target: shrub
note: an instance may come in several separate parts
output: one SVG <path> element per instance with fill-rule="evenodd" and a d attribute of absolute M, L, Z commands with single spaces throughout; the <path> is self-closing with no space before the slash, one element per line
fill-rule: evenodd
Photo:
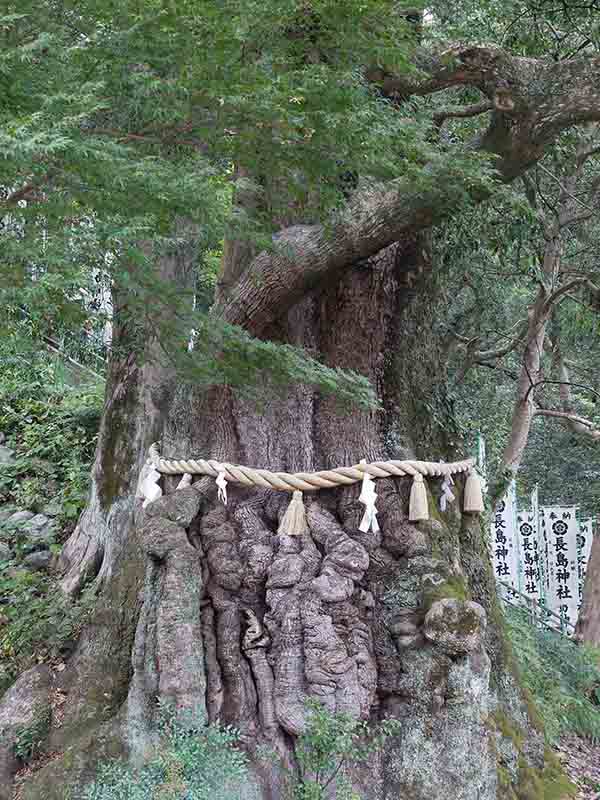
<path fill-rule="evenodd" d="M 38 755 L 50 728 L 51 714 L 49 709 L 37 716 L 29 725 L 20 727 L 17 731 L 14 747 L 14 753 L 23 763 L 28 763 Z"/>
<path fill-rule="evenodd" d="M 307 702 L 307 723 L 305 731 L 298 737 L 295 748 L 296 768 L 292 770 L 282 763 L 277 753 L 264 748 L 261 754 L 264 759 L 278 765 L 284 776 L 284 797 L 288 800 L 324 800 L 332 795 L 338 800 L 360 800 L 352 788 L 348 775 L 348 768 L 367 762 L 372 754 L 380 750 L 387 738 L 400 730 L 400 721 L 391 719 L 385 720 L 377 725 L 368 724 L 344 713 L 330 713 L 318 700 L 312 699 Z"/>
<path fill-rule="evenodd" d="M 58 522 L 57 539 L 61 540 L 71 531 L 85 503 L 101 410 L 102 386 L 98 383 L 86 386 L 69 384 L 60 361 L 54 359 L 20 329 L 0 339 L 0 429 L 15 452 L 16 462 L 0 467 L 0 503 L 41 512 L 51 503 Z M 26 532 L 0 524 L 0 538 L 8 540 L 14 557 L 0 565 L 0 693 L 23 671 L 39 661 L 59 659 L 76 636 L 91 606 L 91 598 L 84 597 L 75 603 L 70 602 L 58 591 L 52 578 L 46 574 L 22 569 L 21 560 L 29 547 Z M 58 541 L 47 540 L 55 555 L 60 549 Z"/>
<path fill-rule="evenodd" d="M 0 503 L 10 503 L 39 512 L 51 501 L 60 509 L 59 520 L 66 535 L 73 526 L 86 501 L 90 473 L 101 413 L 103 387 L 101 382 L 85 385 L 74 385 L 66 380 L 61 362 L 51 357 L 28 339 L 16 335 L 4 339 L 0 345 L 0 429 L 16 452 L 16 463 L 3 466 L 0 475 Z"/>
<path fill-rule="evenodd" d="M 190 720 L 177 721 L 171 708 L 163 707 L 161 711 L 160 744 L 153 758 L 140 769 L 135 770 L 122 762 L 114 761 L 101 767 L 97 780 L 84 792 L 84 800 L 232 800 L 249 797 L 248 790 L 247 763 L 244 753 L 236 747 L 240 735 L 233 728 L 207 725 L 202 721 L 189 725 Z"/>
<path fill-rule="evenodd" d="M 316 701 L 308 701 L 309 716 L 306 729 L 297 741 L 296 754 L 298 766 L 298 777 L 292 781 L 291 796 L 294 800 L 323 800 L 330 795 L 332 786 L 335 790 L 335 797 L 339 800 L 360 800 L 354 792 L 347 777 L 346 770 L 350 766 L 366 763 L 371 755 L 381 749 L 387 737 L 398 732 L 400 724 L 397 720 L 387 719 L 375 726 L 342 713 L 333 714 Z"/>
<path fill-rule="evenodd" d="M 526 613 L 518 609 L 508 609 L 507 614 L 510 635 L 521 670 L 523 684 L 531 693 L 543 718 L 547 737 L 551 743 L 564 733 L 572 732 L 600 742 L 600 653 L 589 648 L 577 645 L 569 639 L 551 630 L 535 627 Z"/>
<path fill-rule="evenodd" d="M 0 623 L 0 694 L 26 669 L 40 662 L 60 659 L 76 639 L 82 626 L 88 618 L 92 608 L 93 596 L 85 592 L 77 602 L 68 600 L 55 586 L 51 578 L 44 574 L 20 568 L 16 562 L 7 562 L 0 570 L 0 596 L 9 602 L 0 607 L 2 619 Z"/>

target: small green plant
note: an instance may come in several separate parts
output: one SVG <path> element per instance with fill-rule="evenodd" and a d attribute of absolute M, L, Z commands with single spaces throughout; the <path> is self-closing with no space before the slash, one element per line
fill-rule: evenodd
<path fill-rule="evenodd" d="M 14 462 L 0 465 L 0 504 L 11 509 L 24 508 L 36 512 L 46 512 L 56 520 L 54 536 L 48 531 L 43 544 L 55 555 L 60 551 L 60 544 L 73 527 L 85 503 L 101 408 L 101 385 L 77 386 L 67 383 L 59 361 L 49 356 L 19 325 L 0 339 L 0 430 L 15 453 Z M 70 642 L 74 641 L 91 607 L 92 598 L 85 595 L 76 602 L 69 601 L 57 590 L 55 582 L 48 574 L 23 569 L 22 558 L 35 547 L 24 525 L 10 525 L 7 521 L 0 525 L 0 540 L 10 544 L 9 556 L 0 563 L 0 597 L 4 601 L 0 609 L 0 692 L 7 688 L 22 671 L 40 661 L 60 659 Z"/>
<path fill-rule="evenodd" d="M 343 713 L 331 713 L 317 700 L 309 700 L 307 704 L 308 716 L 306 730 L 299 736 L 295 750 L 297 770 L 293 772 L 286 770 L 286 796 L 291 800 L 326 800 L 334 789 L 336 800 L 360 800 L 352 788 L 348 775 L 349 768 L 367 762 L 370 756 L 381 749 L 387 737 L 397 733 L 401 724 L 396 720 L 385 720 L 377 725 L 371 725 Z"/>
<path fill-rule="evenodd" d="M 249 797 L 246 755 L 236 746 L 240 736 L 234 728 L 208 725 L 201 718 L 194 720 L 190 715 L 182 720 L 177 718 L 172 708 L 164 705 L 161 709 L 160 744 L 154 755 L 142 768 L 135 770 L 122 762 L 114 761 L 102 766 L 97 779 L 85 792 L 83 800 L 235 800 Z"/>
<path fill-rule="evenodd" d="M 34 759 L 39 753 L 50 726 L 50 710 L 49 709 L 36 717 L 29 725 L 21 727 L 16 733 L 14 748 L 15 755 L 23 762 L 27 763 Z"/>
<path fill-rule="evenodd" d="M 60 364 L 23 335 L 5 338 L 0 344 L 0 429 L 15 452 L 16 461 L 0 468 L 0 503 L 8 503 L 40 513 L 51 501 L 58 509 L 58 521 L 65 534 L 72 528 L 85 503 L 102 405 L 102 384 L 70 386 L 61 374 Z"/>
<path fill-rule="evenodd" d="M 82 626 L 88 618 L 93 604 L 92 592 L 84 592 L 77 602 L 68 600 L 55 586 L 53 581 L 48 575 L 23 569 L 13 560 L 0 567 L 0 596 L 10 601 L 2 609 L 3 623 L 0 627 L 0 694 L 8 687 L 22 671 L 39 662 L 60 659 L 65 647 L 76 639 Z"/>
<path fill-rule="evenodd" d="M 518 609 L 511 609 L 507 615 L 510 635 L 519 664 L 524 685 L 531 693 L 544 720 L 546 735 L 551 743 L 564 733 L 571 732 L 588 737 L 594 741 L 600 741 L 600 704 L 598 694 L 600 683 L 600 653 L 584 646 L 578 646 L 567 638 L 550 630 L 537 628 L 532 624 L 528 615 Z"/>

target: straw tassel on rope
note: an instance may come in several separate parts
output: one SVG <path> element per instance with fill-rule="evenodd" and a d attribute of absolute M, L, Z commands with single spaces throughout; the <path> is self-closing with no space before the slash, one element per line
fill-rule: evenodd
<path fill-rule="evenodd" d="M 306 512 L 303 501 L 303 495 L 301 491 L 294 491 L 292 499 L 279 525 L 278 533 L 293 536 L 298 536 L 308 531 L 308 527 L 306 517 Z"/>
<path fill-rule="evenodd" d="M 429 516 L 427 492 L 423 477 L 420 473 L 416 473 L 413 477 L 413 483 L 411 489 L 409 505 L 409 521 L 415 521 L 428 520 Z"/>
<path fill-rule="evenodd" d="M 471 513 L 479 513 L 484 511 L 484 506 L 481 480 L 476 470 L 472 468 L 469 472 L 466 482 L 464 496 L 464 511 Z"/>

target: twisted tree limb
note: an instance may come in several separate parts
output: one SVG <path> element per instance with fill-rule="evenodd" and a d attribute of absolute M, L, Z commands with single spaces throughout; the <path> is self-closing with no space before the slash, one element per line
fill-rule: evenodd
<path fill-rule="evenodd" d="M 469 197 L 475 202 L 487 199 L 491 190 L 448 165 L 443 176 L 439 167 L 425 166 L 422 181 L 400 178 L 376 190 L 370 189 L 357 194 L 344 213 L 330 220 L 328 225 L 299 225 L 286 228 L 274 236 L 273 249 L 258 254 L 232 287 L 226 298 L 212 312 L 229 323 L 240 325 L 256 336 L 283 314 L 313 287 L 333 278 L 348 265 L 369 257 L 406 235 L 426 229 L 448 217 Z M 455 45 L 437 54 L 422 55 L 418 63 L 421 72 L 414 78 L 390 76 L 379 70 L 371 70 L 367 77 L 379 84 L 384 92 L 403 96 L 432 94 L 451 87 L 470 86 L 479 89 L 493 106 L 489 124 L 462 154 L 479 151 L 494 156 L 499 178 L 509 181 L 522 174 L 542 157 L 545 149 L 562 130 L 581 123 L 600 120 L 600 58 L 553 63 L 542 60 L 514 57 L 497 47 Z"/>

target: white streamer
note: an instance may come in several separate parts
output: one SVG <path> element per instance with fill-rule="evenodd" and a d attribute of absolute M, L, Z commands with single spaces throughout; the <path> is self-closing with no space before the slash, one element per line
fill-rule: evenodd
<path fill-rule="evenodd" d="M 152 461 L 148 460 L 144 465 L 141 472 L 137 494 L 137 496 L 144 499 L 143 508 L 146 508 L 148 504 L 161 497 L 163 493 L 161 488 L 158 483 L 162 476 L 161 473 L 156 470 Z"/>
<path fill-rule="evenodd" d="M 375 485 L 373 479 L 366 471 L 363 476 L 361 493 L 358 500 L 365 505 L 365 512 L 358 529 L 363 532 L 367 532 L 371 529 L 374 533 L 378 533 L 380 529 L 377 519 L 376 500 L 378 495 L 375 491 Z M 367 464 L 364 458 L 360 463 Z"/>
<path fill-rule="evenodd" d="M 453 503 L 456 499 L 456 498 L 450 487 L 455 484 L 451 475 L 446 475 L 442 484 L 442 494 L 439 501 L 440 510 L 445 513 L 448 503 Z"/>
<path fill-rule="evenodd" d="M 224 472 L 221 471 L 216 478 L 216 484 L 218 488 L 218 499 L 222 501 L 224 505 L 227 505 L 227 480 Z"/>

